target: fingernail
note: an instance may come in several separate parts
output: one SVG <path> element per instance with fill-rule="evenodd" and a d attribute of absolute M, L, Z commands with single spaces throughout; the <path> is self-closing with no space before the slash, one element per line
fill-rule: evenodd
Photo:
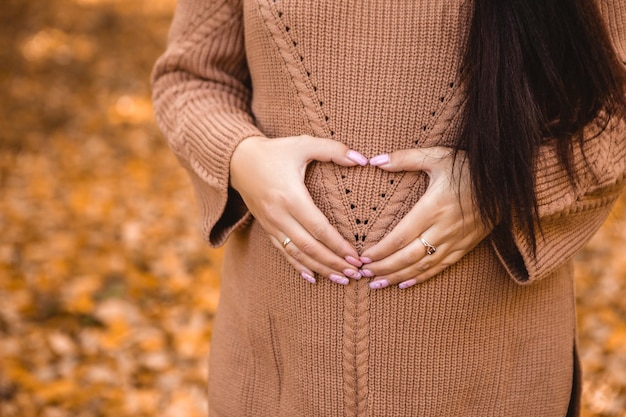
<path fill-rule="evenodd" d="M 342 285 L 347 285 L 349 282 L 348 278 L 340 276 L 336 274 L 330 274 L 329 279 L 333 282 Z"/>
<path fill-rule="evenodd" d="M 389 163 L 390 159 L 390 158 L 388 154 L 383 154 L 371 158 L 369 161 L 370 165 L 375 166 L 380 166 Z"/>
<path fill-rule="evenodd" d="M 415 279 L 410 279 L 399 284 L 398 287 L 401 289 L 406 289 L 415 285 L 416 283 L 417 285 L 417 280 Z"/>
<path fill-rule="evenodd" d="M 358 152 L 354 150 L 349 150 L 347 154 L 347 158 L 358 164 L 362 166 L 364 166 L 368 164 L 368 159 L 364 156 Z"/>
<path fill-rule="evenodd" d="M 374 276 L 374 273 L 368 269 L 361 269 L 360 272 L 362 276 L 370 278 Z"/>
<path fill-rule="evenodd" d="M 344 275 L 345 275 L 352 278 L 356 278 L 357 274 L 360 278 L 361 275 L 356 271 L 352 269 L 347 268 L 342 271 Z"/>
<path fill-rule="evenodd" d="M 372 262 L 372 259 L 368 257 L 359 257 L 360 261 L 364 264 L 368 264 Z"/>
<path fill-rule="evenodd" d="M 310 274 L 305 271 L 302 271 L 301 274 L 302 278 L 303 278 L 307 281 L 312 284 L 315 284 L 316 282 L 315 278 Z"/>
<path fill-rule="evenodd" d="M 390 284 L 388 280 L 380 280 L 378 281 L 374 281 L 369 284 L 369 287 L 372 289 L 380 289 L 388 287 Z"/>
<path fill-rule="evenodd" d="M 359 260 L 351 256 L 346 256 L 344 259 L 349 263 L 354 266 L 357 267 L 361 267 L 363 263 Z"/>

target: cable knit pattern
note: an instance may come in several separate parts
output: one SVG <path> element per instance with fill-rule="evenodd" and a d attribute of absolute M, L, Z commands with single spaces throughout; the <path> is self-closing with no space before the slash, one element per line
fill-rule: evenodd
<path fill-rule="evenodd" d="M 454 265 L 427 282 L 403 291 L 395 287 L 371 292 L 366 278 L 341 287 L 320 276 L 315 286 L 303 281 L 272 244 L 236 192 L 229 187 L 229 163 L 236 146 L 249 136 L 276 137 L 306 135 L 335 139 L 369 156 L 406 148 L 455 145 L 460 132 L 466 95 L 458 76 L 467 37 L 472 9 L 471 0 L 432 1 L 179 0 L 166 51 L 156 64 L 152 75 L 157 120 L 181 165 L 189 172 L 199 202 L 204 238 L 214 246 L 226 244 L 221 298 L 213 329 L 210 362 L 209 395 L 211 417 L 269 416 L 382 417 L 410 416 L 533 417 L 577 416 L 580 388 L 575 342 L 575 314 L 571 258 L 603 221 L 623 185 L 626 168 L 626 126 L 616 119 L 601 134 L 591 125 L 583 148 L 574 145 L 574 166 L 579 175 L 576 183 L 570 183 L 549 142 L 542 147 L 536 166 L 536 184 L 541 220 L 536 258 L 526 237 L 514 229 L 515 248 L 500 248 L 487 239 Z M 373 167 L 341 167 L 316 161 L 308 168 L 305 183 L 314 202 L 344 237 L 361 251 L 384 238 L 421 197 L 429 185 L 427 174 L 419 172 L 389 173 Z M 620 0 L 597 0 L 619 58 L 626 63 L 626 4 Z"/>

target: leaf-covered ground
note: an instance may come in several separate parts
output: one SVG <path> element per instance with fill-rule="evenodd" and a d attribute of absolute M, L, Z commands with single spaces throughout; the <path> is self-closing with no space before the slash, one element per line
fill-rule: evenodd
<path fill-rule="evenodd" d="M 163 47 L 175 0 L 4 0 L 0 12 L 0 267 L 0 417 L 182 416 L 206 416 L 205 386 L 211 325 L 219 294 L 220 252 L 207 249 L 196 228 L 197 214 L 191 188 L 153 122 L 148 79 L 151 66 Z M 626 417 L 626 245 L 626 197 L 622 199 L 608 223 L 578 257 L 577 276 L 581 348 L 585 371 L 585 417 Z"/>

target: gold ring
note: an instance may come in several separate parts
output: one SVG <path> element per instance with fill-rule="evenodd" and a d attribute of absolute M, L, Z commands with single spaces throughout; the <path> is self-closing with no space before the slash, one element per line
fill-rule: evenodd
<path fill-rule="evenodd" d="M 426 239 L 421 236 L 420 235 L 420 239 L 425 248 L 426 254 L 427 255 L 431 255 L 435 253 L 436 251 L 436 247 L 429 243 Z"/>
<path fill-rule="evenodd" d="M 282 243 L 283 248 L 287 248 L 286 247 L 291 241 L 292 240 L 288 237 L 285 237 L 285 238 Z"/>

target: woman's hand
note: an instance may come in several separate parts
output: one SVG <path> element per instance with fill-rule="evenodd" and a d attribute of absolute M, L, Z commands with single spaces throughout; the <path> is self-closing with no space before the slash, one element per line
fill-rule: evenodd
<path fill-rule="evenodd" d="M 491 232 L 484 227 L 473 201 L 469 172 L 462 152 L 458 152 L 456 162 L 451 148 L 435 147 L 398 151 L 388 155 L 380 155 L 371 159 L 370 164 L 391 172 L 406 171 L 424 171 L 430 176 L 430 183 L 424 195 L 390 233 L 374 246 L 367 249 L 361 256 L 361 260 L 368 264 L 362 268 L 362 275 L 376 278 L 369 284 L 372 289 L 384 288 L 398 283 L 400 288 L 407 288 L 431 278 L 459 260 Z"/>
<path fill-rule="evenodd" d="M 344 166 L 367 165 L 368 159 L 337 141 L 307 136 L 270 139 L 254 136 L 243 140 L 237 147 L 231 158 L 230 170 L 231 186 L 238 191 L 251 213 L 269 235 L 272 242 L 308 282 L 315 283 L 314 272 L 327 277 L 334 282 L 345 285 L 349 282 L 347 277 L 357 279 L 361 278 L 358 268 L 362 265 L 356 249 L 343 238 L 314 203 L 304 183 L 306 167 L 312 161 L 332 162 Z"/>

